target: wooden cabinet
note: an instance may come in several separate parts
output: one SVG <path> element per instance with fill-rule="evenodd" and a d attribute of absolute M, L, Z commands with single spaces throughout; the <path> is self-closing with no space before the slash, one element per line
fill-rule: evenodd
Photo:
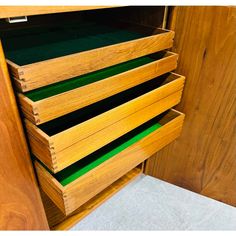
<path fill-rule="evenodd" d="M 78 7 L 53 8 L 40 7 L 34 9 L 26 8 L 27 15 L 33 15 L 65 11 L 71 12 L 51 15 L 32 16 L 32 21 L 16 25 L 0 22 L 0 27 L 4 53 L 2 51 L 1 66 L 4 80 L 7 86 L 1 90 L 11 91 L 5 95 L 11 102 L 5 103 L 14 108 L 15 120 L 4 116 L 4 122 L 18 122 L 15 139 L 16 144 L 23 145 L 27 160 L 24 164 L 32 184 L 32 198 L 38 203 L 31 209 L 38 208 L 35 218 L 39 217 L 42 224 L 34 224 L 31 228 L 47 228 L 45 218 L 37 187 L 32 174 L 32 168 L 21 124 L 24 126 L 32 159 L 34 163 L 45 210 L 50 228 L 59 229 L 67 228 L 89 213 L 143 171 L 155 175 L 155 159 L 149 160 L 145 169 L 145 162 L 148 158 L 180 136 L 182 127 L 185 127 L 184 114 L 172 108 L 180 103 L 185 84 L 184 74 L 195 68 L 195 59 L 179 49 L 174 53 L 170 51 L 173 45 L 178 45 L 182 38 L 181 25 L 186 25 L 175 16 L 176 10 L 168 11 L 171 21 L 167 21 L 167 7 L 122 7 L 78 12 Z M 8 67 L 22 119 L 19 118 L 6 64 Z M 14 16 L 16 9 L 12 8 L 0 17 Z M 189 44 L 189 51 L 195 42 L 192 37 L 190 41 L 184 42 L 183 48 Z M 192 139 L 191 135 L 186 136 L 186 127 L 185 136 L 191 146 Z M 194 88 L 184 93 L 194 95 Z M 172 30 L 163 29 L 167 22 Z M 191 97 L 187 103 L 190 110 L 192 102 Z M 178 67 L 178 58 L 185 62 Z M 174 37 L 176 28 L 178 32 L 176 43 Z M 6 105 L 2 104 L 0 110 L 5 109 Z M 187 71 L 181 69 L 187 64 Z M 169 153 L 165 160 L 171 160 Z M 59 19 L 66 19 L 61 24 Z M 207 57 L 207 50 L 202 56 Z M 172 72 L 177 68 L 178 74 Z M 16 153 L 21 151 L 19 145 Z M 164 165 L 172 165 L 170 161 Z M 117 22 L 118 17 L 123 22 Z M 13 141 L 9 137 L 5 140 Z"/>
<path fill-rule="evenodd" d="M 136 176 L 143 171 L 144 161 L 156 152 L 177 138 L 180 134 L 183 124 L 184 114 L 170 109 L 180 102 L 185 80 L 185 77 L 172 72 L 177 66 L 178 55 L 167 50 L 173 46 L 174 32 L 163 29 L 158 26 L 145 25 L 130 21 L 117 22 L 116 17 L 109 21 L 105 20 L 109 17 L 109 10 L 104 16 L 87 14 L 76 17 L 69 22 L 49 24 L 41 23 L 25 25 L 16 29 L 4 28 L 2 34 L 2 40 L 6 59 L 24 119 L 25 127 L 41 190 L 48 196 L 43 198 L 46 208 L 52 203 L 64 216 L 60 216 L 58 220 L 48 220 L 51 228 L 80 209 L 90 201 L 98 202 L 97 195 L 106 196 L 110 186 L 120 183 L 125 176 Z M 48 219 L 54 219 L 59 214 L 55 213 L 55 217 L 46 209 Z"/>

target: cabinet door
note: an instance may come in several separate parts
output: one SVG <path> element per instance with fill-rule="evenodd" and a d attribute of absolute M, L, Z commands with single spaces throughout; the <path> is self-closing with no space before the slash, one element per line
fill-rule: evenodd
<path fill-rule="evenodd" d="M 235 103 L 236 95 L 235 90 L 236 78 L 235 74 L 236 62 L 236 7 L 174 7 L 173 16 L 170 22 L 170 28 L 176 32 L 173 51 L 180 54 L 177 72 L 185 75 L 187 77 L 182 102 L 175 108 L 185 113 L 187 118 L 184 125 L 182 134 L 178 140 L 162 150 L 148 163 L 146 173 L 156 177 L 234 206 L 236 206 L 236 165 L 235 158 L 236 154 L 235 117 L 236 108 Z"/>

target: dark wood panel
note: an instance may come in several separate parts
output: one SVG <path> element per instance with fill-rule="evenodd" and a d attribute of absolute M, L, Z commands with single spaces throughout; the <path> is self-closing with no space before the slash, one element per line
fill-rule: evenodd
<path fill-rule="evenodd" d="M 93 10 L 80 11 L 74 12 L 65 12 L 56 14 L 36 15 L 28 16 L 28 21 L 15 24 L 10 24 L 4 19 L 0 19 L 0 28 L 2 37 L 4 37 L 8 31 L 27 28 L 38 27 L 45 25 L 49 26 L 50 25 L 54 26 L 56 25 L 60 25 L 63 20 L 63 24 L 78 22 L 85 20 L 90 21 L 103 20 L 109 22 L 118 21 L 116 20 L 134 23 L 162 28 L 163 19 L 165 7 L 149 6 L 130 6 L 126 7 L 118 7 L 108 8 Z"/>
<path fill-rule="evenodd" d="M 87 17 L 91 18 L 91 16 L 94 20 L 99 19 L 107 20 L 111 22 L 115 20 L 115 21 L 119 20 L 121 21 L 133 23 L 160 28 L 162 28 L 165 8 L 164 6 L 129 6 L 125 7 L 121 7 L 117 8 L 105 9 L 94 11 L 87 11 L 85 12 Z"/>
<path fill-rule="evenodd" d="M 171 28 L 176 32 L 174 47 L 174 51 L 180 54 L 177 72 L 186 76 L 186 85 L 184 91 L 182 102 L 176 108 L 185 113 L 186 118 L 181 137 L 176 141 L 156 154 L 147 164 L 146 173 L 166 181 L 191 190 L 226 203 L 236 206 L 236 131 L 235 133 L 236 92 L 236 8 L 232 7 L 177 7 L 172 16 L 170 23 Z"/>
<path fill-rule="evenodd" d="M 28 151 L 25 138 L 23 132 L 22 126 L 17 108 L 16 103 L 11 84 L 2 48 L 0 43 L 0 230 L 19 230 L 48 229 L 48 225 L 39 192 L 34 175 L 32 165 Z"/>

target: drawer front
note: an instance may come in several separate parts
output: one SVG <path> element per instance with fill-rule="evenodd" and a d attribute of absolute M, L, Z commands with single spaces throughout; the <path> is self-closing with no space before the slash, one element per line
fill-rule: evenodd
<path fill-rule="evenodd" d="M 70 221 L 70 217 L 72 217 L 72 219 L 75 214 L 77 222 L 81 220 L 86 216 L 90 214 L 90 213 L 115 194 L 123 188 L 132 181 L 142 174 L 143 172 L 142 166 L 139 165 L 120 178 L 87 202 L 80 207 L 76 209 L 73 213 L 68 216 L 66 216 L 42 190 L 40 192 L 48 222 L 50 229 L 57 230 L 58 224 L 62 222 L 63 222 L 64 225 L 63 230 L 68 230 L 72 227 L 70 226 L 72 225 L 65 223 Z"/>
<path fill-rule="evenodd" d="M 120 63 L 170 48 L 171 48 L 173 44 L 174 32 L 165 30 L 152 28 L 148 27 L 140 26 L 138 31 L 149 31 L 140 38 L 128 41 L 94 49 L 59 57 L 54 58 L 24 65 L 19 65 L 12 60 L 8 59 L 7 62 L 17 87 L 20 91 L 25 92 L 44 86 L 61 81 L 108 67 Z"/>
<path fill-rule="evenodd" d="M 37 157 L 54 172 L 57 172 L 61 170 L 116 139 L 121 136 L 163 112 L 178 104 L 181 98 L 184 81 L 184 77 L 180 76 L 178 79 L 164 85 L 152 91 L 111 110 L 71 128 L 50 137 L 47 137 L 40 129 L 26 121 L 26 125 L 30 143 L 33 154 Z"/>
<path fill-rule="evenodd" d="M 161 118 L 159 122 L 162 126 L 158 129 L 134 144 L 127 148 L 110 159 L 101 164 L 72 182 L 65 186 L 63 186 L 40 164 L 36 161 L 36 168 L 38 175 L 40 184 L 43 190 L 62 211 L 67 215 L 75 210 L 111 184 L 136 166 L 141 163 L 153 154 L 177 138 L 181 131 L 184 119 L 184 115 L 174 110 L 171 110 Z"/>
<path fill-rule="evenodd" d="M 41 124 L 89 105 L 116 94 L 154 78 L 171 71 L 176 68 L 178 55 L 167 51 L 162 58 L 119 74 L 115 75 L 93 83 L 52 96 L 36 101 L 34 101 L 25 95 L 20 93 L 19 98 L 20 103 L 24 116 L 33 123 L 37 125 Z M 155 54 L 150 58 L 155 59 Z"/>

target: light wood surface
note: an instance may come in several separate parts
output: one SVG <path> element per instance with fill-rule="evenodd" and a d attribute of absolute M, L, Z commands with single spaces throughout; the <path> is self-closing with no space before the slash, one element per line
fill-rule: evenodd
<path fill-rule="evenodd" d="M 177 61 L 178 55 L 170 52 L 166 52 L 166 54 L 160 59 L 142 66 L 136 68 L 123 73 L 118 74 L 100 81 L 75 89 L 47 98 L 34 102 L 22 94 L 19 94 L 19 99 L 24 116 L 33 123 L 38 125 L 81 108 L 123 91 L 130 88 L 149 80 L 175 69 L 177 65 Z"/>
<path fill-rule="evenodd" d="M 119 7 L 117 6 L 1 6 L 0 17 L 1 18 L 17 17 L 22 16 L 28 16 L 35 15 L 48 14 L 55 13 L 69 12 L 78 11 L 91 10 L 107 8 Z"/>
<path fill-rule="evenodd" d="M 59 133 L 49 137 L 41 130 L 30 122 L 26 120 L 26 126 L 32 153 L 38 158 L 54 172 L 57 172 L 86 156 L 112 141 L 128 132 L 165 111 L 178 104 L 181 98 L 185 77 L 170 72 L 170 74 L 160 87 L 121 105 L 79 124 Z"/>
<path fill-rule="evenodd" d="M 51 229 L 56 230 L 67 230 L 77 223 L 89 214 L 107 200 L 133 180 L 137 177 L 142 173 L 142 167 L 136 167 L 120 178 L 94 197 L 69 215 L 70 216 L 65 216 L 60 210 L 42 190 L 41 193 L 48 221 Z"/>
<path fill-rule="evenodd" d="M 68 215 L 93 197 L 136 166 L 144 161 L 153 154 L 171 142 L 179 136 L 183 124 L 184 114 L 171 110 L 160 120 L 162 127 L 153 132 L 144 138 L 124 150 L 112 158 L 108 160 L 69 184 L 63 187 L 40 163 L 36 161 L 35 165 L 40 185 L 42 189 L 60 209 L 65 215 Z"/>
<path fill-rule="evenodd" d="M 126 133 L 132 130 L 158 115 L 159 114 L 169 109 L 179 103 L 182 95 L 182 90 L 175 93 L 133 114 L 122 120 L 111 125 L 106 128 L 99 131 L 95 134 L 72 145 L 71 148 L 67 148 L 60 151 L 55 154 L 56 165 L 55 172 L 66 167 L 75 162 L 79 159 L 81 159 L 109 143 L 120 137 Z"/>
<path fill-rule="evenodd" d="M 7 68 L 2 48 L 1 41 L 0 44 L 0 167 L 0 230 L 44 230 L 48 229 L 48 225 L 42 203 L 39 193 L 32 166 L 18 111 Z"/>
<path fill-rule="evenodd" d="M 112 45 L 95 49 L 69 55 L 43 61 L 22 66 L 16 65 L 9 60 L 7 61 L 10 69 L 16 82 L 16 85 L 19 90 L 24 92 L 57 82 L 68 79 L 91 72 L 120 63 L 159 51 L 170 48 L 173 44 L 174 32 L 170 31 L 156 29 L 152 27 L 138 26 L 140 27 L 135 26 L 135 29 L 148 31 L 155 35 L 148 36 L 138 39 Z"/>
<path fill-rule="evenodd" d="M 186 114 L 186 119 L 182 134 L 178 140 L 162 150 L 148 162 L 146 173 L 161 179 L 185 188 L 231 205 L 236 206 L 236 137 L 235 133 L 236 91 L 236 75 L 235 71 L 236 65 L 236 7 L 177 7 L 170 23 L 171 29 L 176 31 L 176 36 L 173 50 L 180 54 L 177 72 L 186 75 L 187 79 L 182 101 L 177 108 Z"/>

